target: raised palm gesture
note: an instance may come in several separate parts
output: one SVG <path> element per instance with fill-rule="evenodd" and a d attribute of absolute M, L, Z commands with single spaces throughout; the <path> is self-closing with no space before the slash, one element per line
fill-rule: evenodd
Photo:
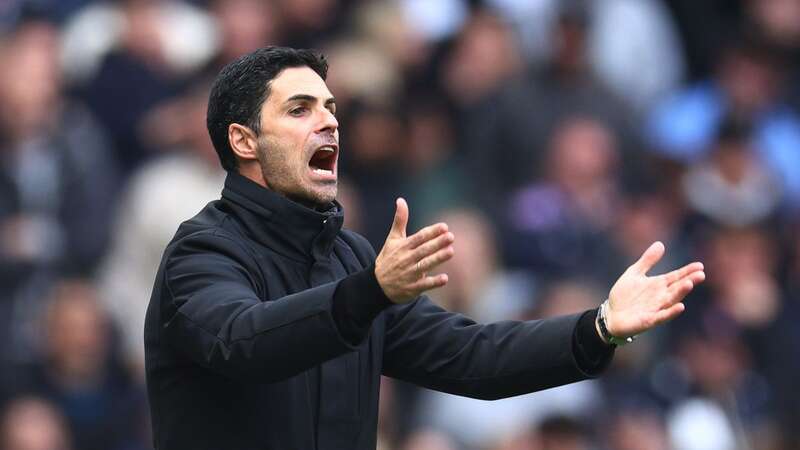
<path fill-rule="evenodd" d="M 647 272 L 661 259 L 665 251 L 664 245 L 660 242 L 654 242 L 643 254 L 640 258 L 624 272 L 612 287 L 609 296 L 609 306 L 606 312 L 608 330 L 613 336 L 623 338 L 644 332 L 657 325 L 674 318 L 684 310 L 683 298 L 697 285 L 705 279 L 703 263 L 694 262 L 662 275 L 648 276 Z"/>
<path fill-rule="evenodd" d="M 407 236 L 406 231 L 409 216 L 408 205 L 404 199 L 400 198 L 396 202 L 396 212 L 392 226 L 384 245 L 376 259 L 375 274 L 379 284 L 388 298 L 395 303 L 409 302 L 425 291 L 445 285 L 449 279 L 446 274 L 429 275 L 430 271 L 452 258 L 454 253 L 453 244 L 455 238 L 445 223 L 438 223 L 424 228 L 411 236 Z"/>

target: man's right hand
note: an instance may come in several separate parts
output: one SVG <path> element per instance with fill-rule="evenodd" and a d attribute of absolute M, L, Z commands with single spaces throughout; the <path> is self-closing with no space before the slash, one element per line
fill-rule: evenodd
<path fill-rule="evenodd" d="M 382 249 L 376 259 L 375 274 L 379 284 L 388 298 L 395 303 L 407 303 L 425 291 L 446 285 L 448 278 L 447 274 L 429 275 L 427 273 L 453 257 L 454 251 L 453 245 L 454 237 L 445 223 L 438 223 L 424 228 L 411 236 L 406 236 L 406 229 L 409 215 L 408 206 L 404 199 L 400 198 L 396 202 L 396 212 L 392 226 Z"/>

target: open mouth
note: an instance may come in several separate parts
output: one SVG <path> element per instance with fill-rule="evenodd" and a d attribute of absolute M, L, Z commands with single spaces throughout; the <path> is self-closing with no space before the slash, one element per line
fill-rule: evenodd
<path fill-rule="evenodd" d="M 312 172 L 319 175 L 330 176 L 334 175 L 337 159 L 337 150 L 335 146 L 329 145 L 318 148 L 312 156 L 309 162 L 309 166 Z"/>

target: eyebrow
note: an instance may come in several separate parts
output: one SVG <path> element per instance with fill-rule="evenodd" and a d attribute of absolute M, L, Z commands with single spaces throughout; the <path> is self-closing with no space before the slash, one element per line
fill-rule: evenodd
<path fill-rule="evenodd" d="M 286 103 L 294 101 L 305 101 L 314 102 L 318 101 L 318 98 L 311 95 L 305 94 L 297 94 L 287 98 Z M 331 97 L 324 101 L 325 106 L 331 105 L 336 103 L 335 98 Z"/>

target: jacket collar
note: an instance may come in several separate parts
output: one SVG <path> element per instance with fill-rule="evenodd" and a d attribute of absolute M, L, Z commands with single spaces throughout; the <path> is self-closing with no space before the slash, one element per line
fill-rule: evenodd
<path fill-rule="evenodd" d="M 222 201 L 228 204 L 234 214 L 253 238 L 277 252 L 294 259 L 315 261 L 328 258 L 336 238 L 342 226 L 344 217 L 343 208 L 335 199 L 326 211 L 320 212 L 304 206 L 270 190 L 235 172 L 229 172 L 225 181 L 225 186 L 222 192 Z"/>

